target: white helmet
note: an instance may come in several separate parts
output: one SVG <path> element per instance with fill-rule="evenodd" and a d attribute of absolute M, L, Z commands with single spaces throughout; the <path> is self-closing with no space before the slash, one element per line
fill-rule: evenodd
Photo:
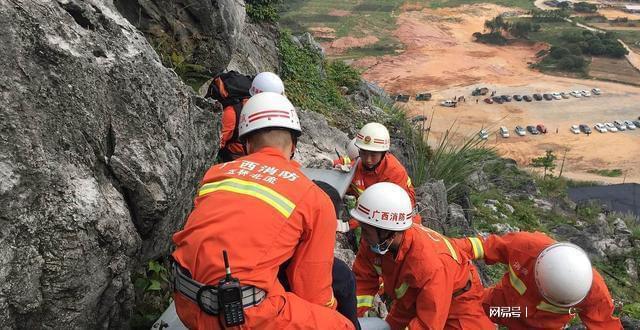
<path fill-rule="evenodd" d="M 376 151 L 380 152 L 384 151 L 388 151 L 390 147 L 390 138 L 389 133 L 387 129 L 384 125 L 377 123 L 373 122 L 367 124 L 360 129 L 356 136 L 356 140 L 355 145 L 360 149 L 371 151 Z"/>
<path fill-rule="evenodd" d="M 294 107 L 288 99 L 284 96 L 279 94 L 268 92 L 264 92 L 251 97 L 243 107 L 240 115 L 238 137 L 240 138 L 249 133 L 263 128 L 274 127 L 286 128 L 292 130 L 299 136 L 301 132 L 300 122 Z"/>
<path fill-rule="evenodd" d="M 581 302 L 586 296 L 591 288 L 593 277 L 592 267 L 589 259 L 584 251 L 579 247 L 570 243 L 557 243 L 548 247 L 540 253 L 537 259 L 535 267 L 535 278 L 538 289 L 541 295 L 547 300 L 553 304 L 562 307 L 571 307 Z"/>
<path fill-rule="evenodd" d="M 251 87 L 249 91 L 251 96 L 264 92 L 271 92 L 283 95 L 285 90 L 284 85 L 282 81 L 279 76 L 271 72 L 261 72 L 253 79 Z"/>
<path fill-rule="evenodd" d="M 378 228 L 393 231 L 403 231 L 409 228 L 412 224 L 412 206 L 410 198 L 406 191 L 396 184 L 388 182 L 379 182 L 367 188 L 358 199 L 356 207 L 350 211 L 352 217 L 361 222 Z"/>
<path fill-rule="evenodd" d="M 347 155 L 351 160 L 355 160 L 358 156 L 359 158 L 359 150 L 357 146 L 355 145 L 356 139 L 357 138 L 354 138 L 348 143 L 347 148 Z"/>

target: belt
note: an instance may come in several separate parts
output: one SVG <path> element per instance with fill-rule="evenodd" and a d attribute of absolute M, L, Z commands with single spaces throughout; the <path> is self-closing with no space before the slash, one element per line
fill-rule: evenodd
<path fill-rule="evenodd" d="M 172 264 L 173 288 L 187 298 L 200 307 L 205 313 L 216 316 L 219 314 L 219 303 L 217 286 L 207 285 L 198 282 L 192 279 L 188 271 L 174 261 Z M 242 300 L 243 308 L 246 309 L 260 304 L 266 297 L 266 291 L 252 286 L 241 286 L 242 294 Z"/>
<path fill-rule="evenodd" d="M 461 288 L 455 291 L 454 291 L 452 296 L 455 297 L 459 296 L 470 290 L 472 285 L 472 281 L 473 280 L 469 279 L 464 287 Z"/>

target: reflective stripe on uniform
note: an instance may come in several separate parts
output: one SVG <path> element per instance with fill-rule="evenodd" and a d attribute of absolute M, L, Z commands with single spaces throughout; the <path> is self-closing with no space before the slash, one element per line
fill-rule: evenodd
<path fill-rule="evenodd" d="M 366 307 L 371 307 L 373 306 L 374 296 L 370 295 L 360 295 L 362 296 L 357 296 L 357 308 Z"/>
<path fill-rule="evenodd" d="M 408 177 L 407 180 L 407 185 L 408 187 L 412 187 L 412 182 L 410 177 Z"/>
<path fill-rule="evenodd" d="M 468 237 L 468 238 L 471 243 L 473 249 L 474 259 L 484 259 L 484 251 L 483 247 L 482 242 L 479 238 L 475 237 Z"/>
<path fill-rule="evenodd" d="M 359 195 L 361 195 L 364 191 L 365 190 L 361 189 L 356 185 L 352 183 L 351 186 L 357 193 Z"/>
<path fill-rule="evenodd" d="M 198 195 L 200 197 L 213 192 L 222 190 L 250 196 L 257 198 L 268 204 L 274 208 L 286 218 L 289 218 L 296 206 L 295 204 L 285 197 L 272 189 L 254 182 L 234 178 L 230 178 L 221 181 L 206 183 L 200 189 Z"/>
<path fill-rule="evenodd" d="M 409 287 L 409 285 L 405 282 L 403 282 L 400 286 L 394 290 L 396 295 L 397 300 L 398 299 L 401 299 L 405 294 Z"/>
<path fill-rule="evenodd" d="M 336 301 L 335 297 L 334 297 L 332 293 L 331 299 L 324 305 L 327 307 L 333 307 L 335 305 Z"/>
<path fill-rule="evenodd" d="M 524 295 L 527 289 L 526 286 L 521 279 L 519 279 L 517 275 L 515 273 L 510 264 L 509 267 L 509 276 L 510 282 L 513 287 L 520 295 Z"/>
<path fill-rule="evenodd" d="M 556 306 L 548 303 L 544 301 L 541 301 L 539 305 L 536 308 L 539 310 L 545 311 L 557 314 L 571 314 L 571 308 L 565 308 Z"/>
<path fill-rule="evenodd" d="M 378 275 L 382 275 L 382 271 L 381 266 L 375 265 L 373 265 L 373 266 L 375 270 Z"/>
<path fill-rule="evenodd" d="M 444 242 L 446 246 L 449 251 L 451 256 L 455 261 L 459 262 L 459 260 L 456 252 L 452 245 L 446 237 L 435 231 L 431 229 L 418 224 L 416 224 L 419 228 L 426 232 L 430 237 L 433 240 L 437 242 L 438 240 L 431 236 L 432 232 L 434 234 Z"/>

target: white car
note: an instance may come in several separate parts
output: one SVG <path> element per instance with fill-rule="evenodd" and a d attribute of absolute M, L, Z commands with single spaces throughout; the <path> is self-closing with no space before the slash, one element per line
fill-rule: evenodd
<path fill-rule="evenodd" d="M 618 132 L 618 130 L 612 123 L 608 122 L 604 124 L 608 131 L 611 132 Z"/>
<path fill-rule="evenodd" d="M 570 97 L 569 93 L 565 92 L 561 92 L 560 94 L 562 98 L 566 99 L 570 98 Z"/>
<path fill-rule="evenodd" d="M 575 90 L 575 91 L 570 92 L 571 95 L 577 98 L 583 97 L 582 96 L 582 95 L 580 91 Z"/>
<path fill-rule="evenodd" d="M 578 125 L 572 125 L 570 129 L 571 132 L 575 134 L 580 134 L 580 130 Z"/>
<path fill-rule="evenodd" d="M 584 90 L 581 91 L 582 96 L 586 97 L 590 97 L 591 95 L 592 94 L 588 91 Z"/>
<path fill-rule="evenodd" d="M 601 123 L 596 123 L 594 127 L 594 129 L 601 133 L 603 133 L 607 132 L 607 129 L 605 125 Z"/>
<path fill-rule="evenodd" d="M 516 134 L 520 136 L 525 136 L 526 134 L 526 130 L 521 126 L 516 126 L 515 129 Z"/>
<path fill-rule="evenodd" d="M 499 130 L 500 135 L 504 138 L 508 138 L 510 136 L 509 133 L 508 129 L 506 127 L 502 126 L 501 126 Z"/>
<path fill-rule="evenodd" d="M 456 101 L 450 100 L 446 100 L 441 102 L 441 105 L 447 107 L 454 107 L 457 103 Z"/>
<path fill-rule="evenodd" d="M 613 123 L 618 130 L 621 131 L 625 131 L 627 129 L 626 125 L 621 122 L 623 121 L 617 120 L 613 122 Z"/>
<path fill-rule="evenodd" d="M 595 95 L 599 95 L 601 94 L 601 90 L 598 88 L 593 88 L 591 92 Z"/>
<path fill-rule="evenodd" d="M 557 100 L 563 99 L 562 98 L 562 97 L 560 93 L 558 92 L 554 92 L 550 94 L 552 95 L 552 97 Z"/>
<path fill-rule="evenodd" d="M 626 120 L 622 123 L 624 124 L 628 127 L 626 128 L 630 130 L 635 130 L 637 128 L 633 122 L 629 120 Z"/>
<path fill-rule="evenodd" d="M 487 140 L 489 136 L 489 135 L 487 131 L 488 130 L 483 129 L 478 133 L 480 138 L 483 140 Z"/>

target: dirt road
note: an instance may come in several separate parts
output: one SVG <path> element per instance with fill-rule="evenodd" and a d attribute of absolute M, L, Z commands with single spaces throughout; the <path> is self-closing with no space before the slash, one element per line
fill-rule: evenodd
<path fill-rule="evenodd" d="M 434 102 L 410 102 L 407 106 L 410 113 L 431 115 L 431 111 L 435 109 L 430 138 L 432 144 L 456 121 L 460 134 L 472 134 L 483 127 L 490 127 L 494 131 L 500 126 L 507 126 L 513 136 L 508 139 L 497 138 L 493 131 L 487 144 L 495 146 L 503 156 L 515 159 L 522 166 L 526 166 L 532 158 L 540 156 L 549 148 L 560 154 L 569 149 L 563 175 L 578 179 L 587 179 L 619 183 L 623 178 L 606 178 L 588 174 L 587 170 L 619 168 L 626 172 L 626 182 L 640 182 L 640 130 L 627 132 L 584 135 L 574 135 L 568 131 L 571 125 L 584 123 L 593 126 L 595 122 L 635 119 L 640 115 L 640 88 L 619 84 L 566 78 L 544 75 L 528 68 L 528 62 L 534 61 L 536 52 L 547 47 L 541 44 L 532 46 L 526 44 L 502 47 L 479 44 L 472 41 L 472 32 L 482 31 L 484 21 L 510 9 L 493 5 L 484 4 L 453 8 L 416 10 L 400 13 L 396 35 L 407 47 L 403 54 L 378 58 L 365 58 L 355 63 L 366 69 L 364 76 L 369 80 L 375 81 L 390 92 L 415 92 L 424 90 L 434 93 Z M 525 103 L 521 102 L 488 105 L 469 96 L 474 86 L 485 86 L 502 94 L 525 94 L 588 89 L 599 87 L 605 92 L 597 97 Z M 535 125 L 543 122 L 551 132 L 544 136 L 515 137 L 512 131 L 516 125 Z M 455 108 L 446 108 L 436 105 L 440 100 L 466 95 L 468 101 Z"/>

